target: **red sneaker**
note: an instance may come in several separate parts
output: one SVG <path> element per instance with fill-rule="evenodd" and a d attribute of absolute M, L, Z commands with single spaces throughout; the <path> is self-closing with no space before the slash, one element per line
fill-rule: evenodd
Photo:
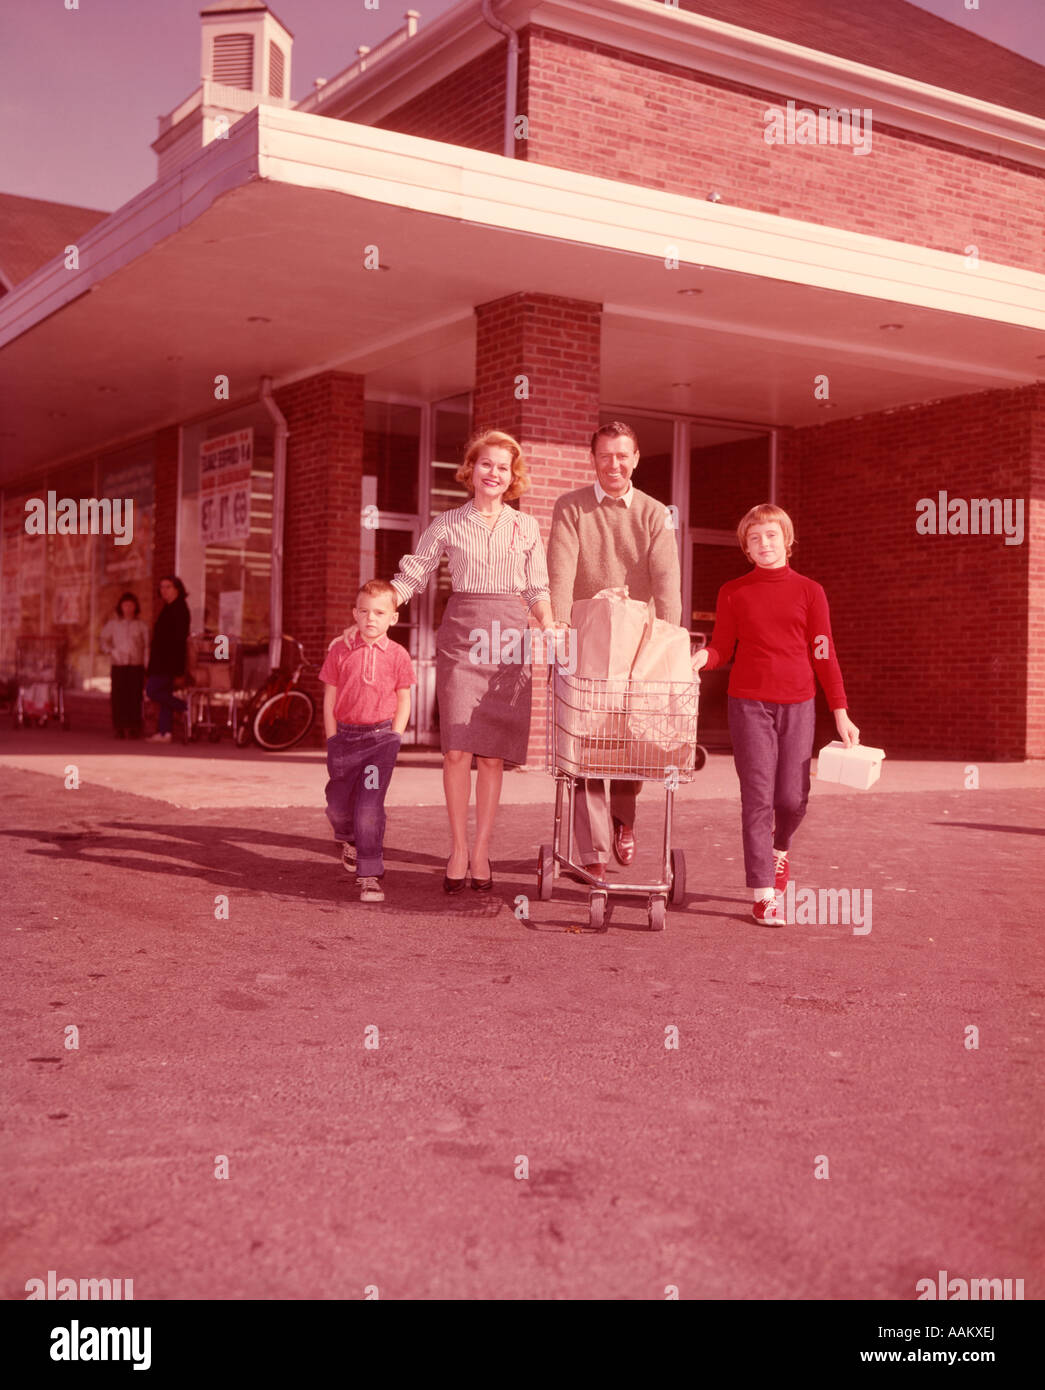
<path fill-rule="evenodd" d="M 753 904 L 752 914 L 756 922 L 768 927 L 781 927 L 786 924 L 786 916 L 782 907 L 778 905 L 775 899 L 765 899 Z"/>
<path fill-rule="evenodd" d="M 776 893 L 784 893 L 789 881 L 789 863 L 787 851 L 773 851 L 775 876 L 774 885 Z"/>

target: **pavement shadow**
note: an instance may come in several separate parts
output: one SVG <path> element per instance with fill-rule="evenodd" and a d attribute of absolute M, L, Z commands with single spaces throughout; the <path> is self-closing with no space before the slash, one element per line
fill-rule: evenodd
<path fill-rule="evenodd" d="M 1034 827 L 1005 824 L 979 823 L 954 821 L 949 820 L 933 822 L 933 824 L 952 828 L 967 828 L 995 832 L 1036 835 L 1045 835 L 1045 827 Z"/>
<path fill-rule="evenodd" d="M 224 823 L 145 822 L 120 820 L 99 822 L 81 830 L 8 828 L 0 834 L 27 846 L 27 854 L 49 861 L 58 873 L 63 865 L 115 868 L 123 872 L 201 882 L 227 893 L 239 889 L 292 901 L 342 905 L 356 901 L 355 879 L 341 867 L 339 851 L 327 834 L 314 835 Z M 494 861 L 494 890 L 478 893 L 470 888 L 450 896 L 441 889 L 446 864 L 443 855 L 385 845 L 387 903 L 366 910 L 468 919 L 500 918 L 520 932 L 567 932 L 598 934 L 588 926 L 587 890 L 558 879 L 553 901 L 541 905 L 540 921 L 533 921 L 530 908 L 538 903 L 533 856 Z M 614 896 L 611 881 L 606 925 L 612 930 L 647 933 L 644 900 L 638 896 Z M 741 913 L 713 908 L 714 903 L 732 904 L 735 900 L 690 892 L 684 905 L 669 908 L 669 923 L 673 918 L 722 917 L 736 921 Z"/>

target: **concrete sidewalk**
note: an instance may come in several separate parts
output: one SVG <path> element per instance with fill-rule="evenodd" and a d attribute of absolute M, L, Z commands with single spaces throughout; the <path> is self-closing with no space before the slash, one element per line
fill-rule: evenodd
<path fill-rule="evenodd" d="M 80 783 L 143 796 L 183 809 L 254 807 L 323 807 L 326 774 L 323 750 L 301 747 L 285 753 L 266 753 L 254 747 L 238 750 L 230 742 L 159 745 L 118 741 L 106 736 L 46 729 L 14 731 L 0 730 L 0 765 L 64 778 L 69 764 L 77 766 Z M 917 792 L 966 790 L 969 764 L 964 762 L 886 759 L 879 782 L 864 794 L 830 783 L 814 782 L 813 795 L 847 798 Z M 442 806 L 441 762 L 437 751 L 402 753 L 386 800 L 389 806 Z M 739 797 L 739 786 L 730 754 L 713 754 L 691 783 L 680 786 L 677 795 L 681 802 Z M 1045 788 L 1045 762 L 976 764 L 980 791 L 994 791 Z M 541 770 L 519 770 L 505 776 L 502 805 L 551 805 L 554 797 L 553 779 Z"/>

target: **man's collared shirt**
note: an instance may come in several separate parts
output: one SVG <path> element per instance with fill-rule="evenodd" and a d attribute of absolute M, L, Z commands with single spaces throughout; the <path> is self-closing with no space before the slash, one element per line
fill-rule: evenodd
<path fill-rule="evenodd" d="M 633 486 L 630 481 L 627 492 L 620 497 L 613 497 L 604 490 L 598 480 L 596 480 L 594 486 L 597 503 L 601 504 L 604 500 L 608 498 L 612 501 L 623 501 L 624 505 L 630 509 L 633 498 L 634 490 Z"/>

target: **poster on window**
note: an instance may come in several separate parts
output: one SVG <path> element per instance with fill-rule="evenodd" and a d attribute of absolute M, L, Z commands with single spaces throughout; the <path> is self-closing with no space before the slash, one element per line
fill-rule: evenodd
<path fill-rule="evenodd" d="M 247 428 L 204 442 L 200 447 L 200 480 L 199 503 L 200 538 L 203 545 L 240 542 L 250 539 L 251 476 L 253 459 L 253 428 Z"/>

